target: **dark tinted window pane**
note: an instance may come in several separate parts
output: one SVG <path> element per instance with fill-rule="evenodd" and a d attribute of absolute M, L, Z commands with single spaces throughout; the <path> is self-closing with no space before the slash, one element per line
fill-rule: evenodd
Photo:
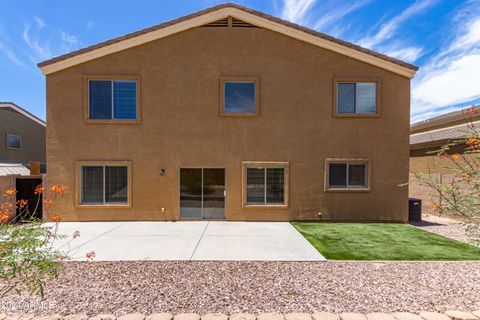
<path fill-rule="evenodd" d="M 248 83 L 228 82 L 224 82 L 224 113 L 243 113 L 252 114 L 256 113 L 255 94 L 255 83 Z"/>
<path fill-rule="evenodd" d="M 7 134 L 6 141 L 7 148 L 12 149 L 21 149 L 22 147 L 22 137 L 19 135 Z"/>
<path fill-rule="evenodd" d="M 267 203 L 274 204 L 284 204 L 284 168 L 267 168 Z"/>
<path fill-rule="evenodd" d="M 114 81 L 114 119 L 136 119 L 136 81 Z"/>
<path fill-rule="evenodd" d="M 202 169 L 195 169 L 182 168 L 180 171 L 180 214 L 181 218 L 202 218 Z"/>
<path fill-rule="evenodd" d="M 104 186 L 103 181 L 103 167 L 99 166 L 85 166 L 81 168 L 81 182 L 82 186 L 81 195 L 81 203 L 103 203 L 103 190 Z"/>
<path fill-rule="evenodd" d="M 203 218 L 212 219 L 220 219 L 224 218 L 225 198 L 225 169 L 203 169 Z"/>
<path fill-rule="evenodd" d="M 365 164 L 351 164 L 350 163 L 348 171 L 349 170 L 348 178 L 349 186 L 354 187 L 365 187 L 367 186 L 366 175 L 366 171 L 367 169 Z"/>
<path fill-rule="evenodd" d="M 128 181 L 128 171 L 127 167 L 119 166 L 114 166 L 110 167 L 105 167 L 105 203 L 127 203 L 128 199 L 128 189 L 127 185 Z"/>
<path fill-rule="evenodd" d="M 247 168 L 247 204 L 265 204 L 265 168 Z"/>
<path fill-rule="evenodd" d="M 356 83 L 356 113 L 365 114 L 376 113 L 376 83 Z"/>
<path fill-rule="evenodd" d="M 112 81 L 93 80 L 89 80 L 89 115 L 90 119 L 112 119 Z"/>
<path fill-rule="evenodd" d="M 337 113 L 341 114 L 344 113 L 355 113 L 355 83 L 337 83 Z"/>
<path fill-rule="evenodd" d="M 345 188 L 347 185 L 347 164 L 345 163 L 330 163 L 329 166 L 329 187 L 336 188 Z"/>

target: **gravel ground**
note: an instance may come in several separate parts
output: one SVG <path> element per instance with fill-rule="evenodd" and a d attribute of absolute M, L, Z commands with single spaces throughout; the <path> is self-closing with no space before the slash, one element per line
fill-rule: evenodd
<path fill-rule="evenodd" d="M 421 222 L 412 222 L 411 225 L 418 227 L 427 231 L 439 234 L 443 236 L 451 238 L 460 241 L 469 243 L 473 245 L 480 246 L 480 230 L 478 227 L 474 232 L 472 228 L 470 232 L 467 230 L 468 226 L 466 223 L 443 217 L 440 217 L 432 215 L 424 215 Z"/>
<path fill-rule="evenodd" d="M 220 312 L 230 314 L 236 312 L 311 312 L 315 311 L 348 312 L 441 311 L 448 309 L 480 310 L 480 263 L 472 262 L 384 262 L 170 262 L 71 262 L 66 264 L 65 272 L 61 278 L 48 284 L 43 306 L 50 306 L 42 310 L 31 298 L 10 296 L 0 300 L 0 307 L 10 306 L 12 302 L 17 304 L 28 302 L 34 307 L 30 312 L 39 314 L 54 313 L 66 314 L 84 312 L 88 314 L 113 313 L 120 315 L 130 312 L 141 312 L 146 314 L 158 311 L 177 313 L 184 312 L 196 312 L 202 314 L 210 312 Z"/>

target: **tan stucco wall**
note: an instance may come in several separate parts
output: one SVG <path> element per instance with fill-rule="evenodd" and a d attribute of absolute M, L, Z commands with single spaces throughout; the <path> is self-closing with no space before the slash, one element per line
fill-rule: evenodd
<path fill-rule="evenodd" d="M 45 127 L 18 113 L 4 109 L 0 109 L 0 162 L 13 163 L 19 163 L 33 161 L 45 162 Z M 11 150 L 6 148 L 6 137 L 7 133 L 22 135 L 22 150 Z"/>
<path fill-rule="evenodd" d="M 67 193 L 61 204 L 65 220 L 152 220 L 177 219 L 179 212 L 179 167 L 226 167 L 226 218 L 233 220 L 274 220 L 317 219 L 320 210 L 325 220 L 406 220 L 408 188 L 397 186 L 408 181 L 410 84 L 408 79 L 338 54 L 263 29 L 251 28 L 234 29 L 218 28 L 198 28 L 73 67 L 47 76 L 47 147 L 48 185 L 58 183 L 66 185 Z M 87 74 L 141 75 L 142 123 L 135 125 L 113 125 L 85 124 L 83 88 Z M 132 209 L 90 209 L 74 207 L 75 162 L 79 160 L 131 160 L 133 179 Z M 242 161 L 288 161 L 290 165 L 289 209 L 243 209 L 241 205 L 241 187 Z M 333 81 L 335 77 L 378 77 L 381 81 L 381 116 L 377 118 L 336 118 L 332 117 Z M 260 118 L 219 117 L 219 80 L 221 76 L 257 76 L 260 80 Z M 324 158 L 343 158 L 366 158 L 372 161 L 372 177 L 371 192 L 324 193 Z M 160 176 L 160 168 L 165 168 L 166 176 Z M 160 213 L 163 206 L 167 212 Z"/>

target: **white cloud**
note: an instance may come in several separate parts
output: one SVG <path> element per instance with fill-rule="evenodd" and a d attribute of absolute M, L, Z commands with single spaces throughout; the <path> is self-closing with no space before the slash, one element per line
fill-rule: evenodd
<path fill-rule="evenodd" d="M 393 37 L 401 24 L 413 16 L 422 12 L 430 7 L 435 4 L 439 0 L 418 0 L 406 9 L 400 14 L 391 19 L 390 21 L 382 25 L 379 31 L 375 34 L 371 36 L 368 36 L 360 40 L 359 43 L 362 47 L 372 48 L 381 43 Z"/>
<path fill-rule="evenodd" d="M 458 109 L 462 105 L 466 105 L 480 98 L 480 15 L 479 1 L 473 1 L 456 16 L 462 17 L 454 21 L 456 27 L 452 28 L 453 37 L 444 45 L 445 49 L 432 58 L 429 63 L 420 70 L 412 85 L 412 118 L 424 117 L 427 113 L 433 115 L 445 112 L 446 108 Z"/>
<path fill-rule="evenodd" d="M 317 0 L 284 0 L 281 15 L 282 19 L 301 24 L 303 24 L 306 17 L 308 11 Z"/>
<path fill-rule="evenodd" d="M 25 67 L 26 66 L 24 62 L 6 45 L 0 42 L 0 50 L 10 61 L 19 66 Z"/>
<path fill-rule="evenodd" d="M 480 98 L 480 54 L 474 54 L 472 55 L 462 56 L 452 60 L 446 68 L 442 68 L 434 72 L 416 86 L 413 92 L 413 98 L 419 106 L 424 105 L 424 107 L 417 108 L 417 112 L 426 107 L 433 106 L 443 106 L 467 102 L 475 99 Z"/>
<path fill-rule="evenodd" d="M 23 38 L 25 42 L 28 46 L 35 54 L 38 58 L 43 59 L 47 59 L 53 56 L 48 42 L 42 43 L 41 44 L 38 35 L 38 31 L 36 32 L 32 35 L 31 28 L 31 26 L 27 24 L 24 29 L 23 36 Z"/>
<path fill-rule="evenodd" d="M 384 49 L 379 49 L 380 52 L 389 56 L 405 61 L 412 63 L 416 61 L 423 53 L 423 48 L 419 47 L 404 47 L 406 48 L 390 47 L 392 48 Z"/>
<path fill-rule="evenodd" d="M 371 0 L 359 0 L 355 1 L 351 1 L 346 3 L 346 5 L 341 6 L 335 9 L 329 10 L 329 8 L 325 8 L 328 9 L 323 11 L 327 12 L 321 16 L 314 25 L 313 28 L 317 30 L 324 28 L 334 23 L 338 23 L 338 19 L 339 20 L 347 15 L 371 2 Z M 334 2 L 332 4 L 338 7 L 339 2 Z M 338 24 L 334 27 L 338 30 Z"/>
<path fill-rule="evenodd" d="M 33 17 L 39 29 L 43 28 L 43 26 L 44 28 L 46 24 L 45 23 L 42 19 L 36 16 Z"/>
<path fill-rule="evenodd" d="M 76 37 L 62 30 L 47 30 L 50 28 L 46 28 L 46 23 L 41 18 L 34 16 L 33 19 L 35 23 L 29 23 L 25 24 L 24 30 L 22 35 L 25 43 L 29 49 L 32 62 L 37 63 L 38 61 L 45 60 L 64 53 L 78 49 L 84 44 Z"/>

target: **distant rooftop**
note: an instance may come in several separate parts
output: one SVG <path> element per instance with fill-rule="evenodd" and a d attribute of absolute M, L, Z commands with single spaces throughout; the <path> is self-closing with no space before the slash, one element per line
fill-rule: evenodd
<path fill-rule="evenodd" d="M 0 109 L 11 109 L 19 113 L 32 120 L 45 127 L 46 126 L 46 122 L 36 116 L 28 111 L 12 102 L 0 102 Z"/>
<path fill-rule="evenodd" d="M 474 106 L 474 108 L 479 111 L 474 115 L 468 114 L 463 110 L 452 112 L 419 122 L 412 124 L 410 128 L 410 143 L 411 149 L 416 149 L 424 147 L 426 144 L 439 146 L 444 145 L 446 141 L 458 139 L 466 135 L 466 133 L 469 129 L 468 125 L 472 123 L 480 127 L 480 106 Z"/>
<path fill-rule="evenodd" d="M 0 176 L 15 175 L 19 175 L 26 176 L 30 175 L 30 169 L 24 165 L 20 163 L 19 164 L 15 163 L 0 163 Z"/>
<path fill-rule="evenodd" d="M 472 107 L 479 111 L 475 116 L 471 116 L 466 114 L 465 110 L 461 110 L 448 113 L 425 120 L 414 123 L 410 126 L 410 133 L 416 133 L 424 131 L 428 131 L 434 128 L 440 128 L 458 124 L 466 123 L 467 121 L 471 121 L 480 120 L 480 105 L 476 105 Z"/>

